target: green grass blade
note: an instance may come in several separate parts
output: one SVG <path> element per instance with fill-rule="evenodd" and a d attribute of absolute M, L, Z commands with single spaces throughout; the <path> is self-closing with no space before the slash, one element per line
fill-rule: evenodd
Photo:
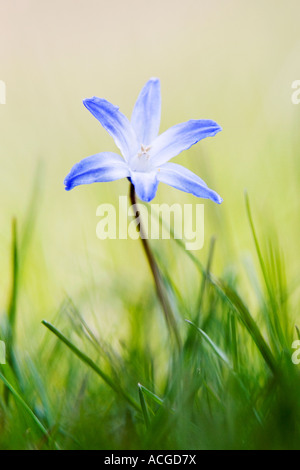
<path fill-rule="evenodd" d="M 268 290 L 270 298 L 272 298 L 273 297 L 272 292 L 269 285 L 266 267 L 263 258 L 261 250 L 259 244 L 258 239 L 254 225 L 254 224 L 250 207 L 250 203 L 248 194 L 245 191 L 245 197 L 246 209 L 249 222 L 256 249 L 264 279 L 265 281 L 266 286 Z"/>
<path fill-rule="evenodd" d="M 192 322 L 188 320 L 184 320 L 191 325 L 198 331 L 201 336 L 210 347 L 213 351 L 222 361 L 226 363 L 226 364 L 231 370 L 232 366 L 232 365 L 229 359 L 225 353 L 219 348 L 203 330 L 198 327 Z"/>
<path fill-rule="evenodd" d="M 218 292 L 229 304 L 238 315 L 238 316 L 252 337 L 260 352 L 271 370 L 275 373 L 277 370 L 277 363 L 273 355 L 271 350 L 264 339 L 260 331 L 250 313 L 236 292 L 220 280 L 219 280 L 206 271 L 202 264 L 192 252 L 186 250 L 184 243 L 182 240 L 174 238 L 174 234 L 170 226 L 168 228 L 176 244 L 181 247 L 186 254 L 193 262 L 202 275 L 207 277 L 208 281 L 215 287 Z M 260 257 L 264 271 L 265 272 L 264 264 L 254 229 L 255 243 L 257 244 Z M 162 220 L 161 216 L 155 214 L 162 224 L 166 226 L 165 222 Z M 251 219 L 253 230 L 254 228 L 252 218 L 250 212 L 250 221 Z M 249 202 L 246 198 L 248 202 L 248 209 L 250 210 Z"/>
<path fill-rule="evenodd" d="M 236 324 L 237 320 L 235 315 L 231 313 L 230 313 L 229 321 L 230 327 L 230 336 L 231 352 L 233 360 L 233 367 L 235 371 L 238 371 L 239 365 L 238 343 L 237 326 Z"/>
<path fill-rule="evenodd" d="M 13 219 L 12 224 L 12 236 L 11 261 L 12 269 L 11 290 L 8 307 L 8 318 L 10 330 L 10 336 L 9 340 L 12 344 L 13 338 L 13 334 L 15 325 L 18 289 L 19 259 L 17 241 L 17 223 L 16 219 Z"/>
<path fill-rule="evenodd" d="M 22 227 L 22 235 L 20 243 L 20 251 L 22 256 L 21 263 L 23 265 L 34 231 L 40 203 L 41 203 L 41 198 L 42 188 L 44 188 L 44 164 L 42 160 L 39 160 L 36 169 L 33 181 L 33 185 L 29 202 L 24 223 Z"/>
<path fill-rule="evenodd" d="M 208 275 L 211 269 L 212 262 L 214 253 L 215 244 L 216 240 L 213 236 L 210 241 L 210 244 L 208 258 L 205 272 L 203 275 L 199 296 L 197 304 L 197 314 L 195 323 L 198 323 L 199 317 L 201 315 L 201 311 L 203 304 L 203 300 L 206 287 L 208 280 Z"/>
<path fill-rule="evenodd" d="M 159 397 L 148 389 L 139 383 L 138 385 L 140 390 L 144 393 L 143 394 L 152 400 L 159 405 L 164 405 L 164 400 Z"/>
<path fill-rule="evenodd" d="M 15 339 L 15 330 L 17 311 L 17 302 L 19 287 L 19 254 L 17 234 L 17 223 L 16 219 L 12 219 L 12 233 L 11 256 L 11 288 L 7 311 L 6 334 L 6 359 L 18 380 L 19 384 L 22 385 L 22 380 L 17 360 L 16 359 L 14 351 Z M 9 388 L 5 387 L 4 390 L 4 396 L 7 404 L 9 397 Z"/>
<path fill-rule="evenodd" d="M 221 281 L 216 279 L 211 279 L 213 284 L 222 292 L 226 301 L 228 301 L 231 306 L 247 329 L 266 362 L 271 370 L 275 373 L 278 369 L 276 360 L 273 355 L 271 350 L 262 335 L 255 321 L 242 300 L 236 292 L 232 288 Z"/>
<path fill-rule="evenodd" d="M 269 262 L 270 266 L 268 270 L 261 251 L 251 212 L 249 198 L 247 192 L 245 192 L 245 197 L 246 209 L 249 222 L 253 238 L 262 273 L 269 298 L 269 302 L 271 307 L 273 321 L 269 321 L 269 328 L 272 333 L 271 337 L 275 346 L 277 344 L 276 335 L 282 347 L 286 347 L 287 346 L 280 322 L 278 305 L 276 299 L 279 291 L 282 286 L 276 282 L 276 276 L 280 275 L 280 261 L 278 256 L 276 262 L 274 250 L 271 244 L 269 246 Z"/>
<path fill-rule="evenodd" d="M 142 388 L 141 384 L 138 384 L 139 395 L 142 411 L 146 427 L 148 428 L 150 425 L 150 418 L 147 405 L 145 399 L 143 391 L 143 386 Z"/>
<path fill-rule="evenodd" d="M 61 340 L 79 359 L 87 365 L 109 385 L 116 393 L 120 395 L 132 406 L 137 410 L 141 412 L 140 406 L 124 391 L 115 383 L 111 379 L 107 374 L 98 367 L 96 363 L 81 351 L 72 343 L 58 330 L 51 324 L 43 319 L 42 324 L 45 326 Z"/>
<path fill-rule="evenodd" d="M 15 399 L 32 419 L 40 430 L 47 438 L 48 439 L 54 443 L 57 448 L 58 448 L 57 444 L 53 440 L 49 434 L 47 430 L 31 409 L 15 389 L 10 383 L 4 376 L 0 371 L 0 378 L 1 380 L 4 384 L 6 388 L 10 390 L 11 394 L 13 395 Z"/>

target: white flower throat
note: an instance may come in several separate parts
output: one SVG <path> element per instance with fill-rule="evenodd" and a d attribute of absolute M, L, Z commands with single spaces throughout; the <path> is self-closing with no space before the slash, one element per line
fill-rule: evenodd
<path fill-rule="evenodd" d="M 141 147 L 140 151 L 133 159 L 131 165 L 131 167 L 133 171 L 142 172 L 148 172 L 152 170 L 151 160 L 149 152 L 151 148 L 151 146 L 146 146 L 142 144 Z"/>

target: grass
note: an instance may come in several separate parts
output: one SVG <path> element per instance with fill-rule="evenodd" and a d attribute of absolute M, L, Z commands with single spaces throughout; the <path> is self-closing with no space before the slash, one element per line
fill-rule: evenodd
<path fill-rule="evenodd" d="M 19 237 L 16 219 L 12 225 L 11 262 L 11 285 L 8 306 L 2 317 L 0 336 L 7 344 L 7 364 L 0 367 L 0 449 L 276 449 L 298 449 L 300 440 L 300 375 L 297 366 L 292 363 L 292 343 L 297 337 L 292 310 L 293 292 L 289 290 L 283 255 L 277 244 L 267 243 L 264 249 L 257 233 L 247 194 L 246 210 L 253 241 L 253 265 L 258 260 L 258 270 L 248 269 L 251 278 L 247 284 L 240 275 L 233 276 L 231 271 L 218 277 L 212 273 L 216 242 L 212 239 L 206 263 L 202 264 L 194 254 L 185 250 L 182 240 L 169 241 L 197 279 L 193 300 L 187 308 L 184 296 L 167 266 L 164 251 L 155 247 L 155 254 L 176 320 L 182 343 L 180 351 L 168 335 L 150 276 L 142 296 L 129 298 L 119 285 L 114 295 L 126 299 L 117 314 L 128 318 L 123 319 L 124 331 L 119 341 L 107 341 L 100 328 L 90 325 L 74 299 L 66 298 L 56 313 L 43 321 L 44 335 L 35 336 L 35 347 L 32 353 L 26 354 L 19 343 L 16 327 L 22 314 L 18 302 L 21 286 L 20 267 L 24 261 L 28 243 L 27 223 Z M 30 210 L 27 217 L 33 217 Z"/>
<path fill-rule="evenodd" d="M 291 362 L 293 340 L 300 338 L 299 301 L 299 249 L 300 105 L 291 104 L 292 84 L 299 76 L 299 1 L 281 2 L 215 1 L 157 2 L 136 1 L 43 2 L 32 0 L 28 2 L 2 2 L 0 22 L 1 56 L 1 80 L 6 82 L 7 103 L 0 106 L 1 137 L 0 210 L 0 339 L 6 342 L 7 364 L 0 366 L 0 449 L 222 449 L 296 449 L 300 443 L 299 366 Z M 151 240 L 151 245 L 178 329 L 180 351 L 170 337 L 140 240 L 98 240 L 95 234 L 97 206 L 102 202 L 118 205 L 118 196 L 129 193 L 127 179 L 64 191 L 63 181 L 70 168 L 82 158 L 103 151 L 116 151 L 113 140 L 83 106 L 81 100 L 94 95 L 107 98 L 130 117 L 137 94 L 152 75 L 161 78 L 162 100 L 161 132 L 176 124 L 191 119 L 213 119 L 224 128 L 215 138 L 202 141 L 173 160 L 195 172 L 225 199 L 220 207 L 205 200 L 205 248 L 189 253 L 181 240 Z M 197 199 L 160 183 L 154 203 L 198 203 Z M 245 186 L 250 196 L 242 197 Z"/>

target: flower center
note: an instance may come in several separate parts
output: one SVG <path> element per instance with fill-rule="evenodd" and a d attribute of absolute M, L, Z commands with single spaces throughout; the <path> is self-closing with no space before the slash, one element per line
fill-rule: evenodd
<path fill-rule="evenodd" d="M 133 171 L 143 172 L 147 172 L 151 170 L 150 157 L 149 152 L 151 147 L 149 146 L 144 146 L 142 143 L 140 151 L 133 159 L 131 165 L 131 167 Z"/>

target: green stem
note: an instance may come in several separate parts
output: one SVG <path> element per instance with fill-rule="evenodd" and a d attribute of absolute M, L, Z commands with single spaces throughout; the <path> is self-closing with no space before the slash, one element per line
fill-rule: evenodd
<path fill-rule="evenodd" d="M 151 269 L 155 284 L 158 297 L 161 304 L 167 325 L 169 329 L 173 334 L 177 344 L 179 351 L 181 348 L 181 341 L 177 326 L 176 321 L 167 296 L 163 286 L 163 281 L 159 269 L 152 252 L 142 225 L 139 212 L 138 211 L 134 211 L 136 219 L 138 222 L 137 226 L 140 233 L 141 240 L 147 260 Z M 130 198 L 132 205 L 136 205 L 136 196 L 134 187 L 131 182 L 130 189 Z"/>
<path fill-rule="evenodd" d="M 19 403 L 32 419 L 40 430 L 46 437 L 50 442 L 54 444 L 55 448 L 59 449 L 58 445 L 41 422 L 34 413 L 31 409 L 19 394 L 5 377 L 0 371 L 0 379 L 4 384 L 10 391 L 14 397 L 17 402 Z"/>

